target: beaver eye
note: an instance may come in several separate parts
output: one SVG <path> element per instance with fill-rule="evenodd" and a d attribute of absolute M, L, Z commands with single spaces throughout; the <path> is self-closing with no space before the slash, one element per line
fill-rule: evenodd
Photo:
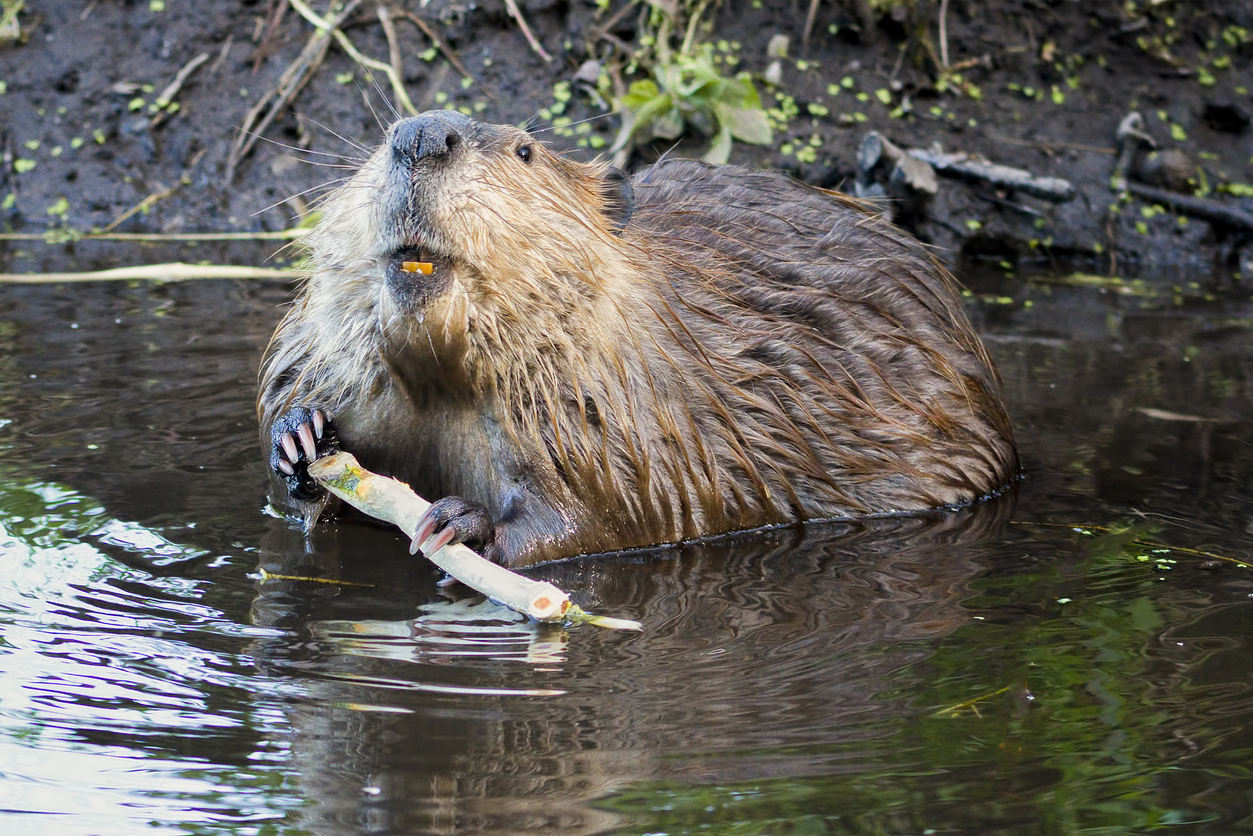
<path fill-rule="evenodd" d="M 517 148 L 516 151 L 517 156 L 525 163 L 529 164 L 532 159 L 532 147 L 529 145 L 522 145 Z"/>

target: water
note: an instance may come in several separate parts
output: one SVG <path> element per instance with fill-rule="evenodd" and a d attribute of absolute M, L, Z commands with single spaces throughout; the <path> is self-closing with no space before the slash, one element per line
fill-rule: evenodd
<path fill-rule="evenodd" d="M 319 529 L 310 540 L 263 513 L 265 480 L 253 414 L 256 367 L 288 288 L 252 282 L 0 288 L 0 832 L 19 834 L 563 834 L 1126 833 L 1169 827 L 1191 833 L 1247 832 L 1253 822 L 1253 666 L 1249 666 L 1253 575 L 1236 561 L 1253 561 L 1253 307 L 1246 301 L 1144 296 L 1021 281 L 985 287 L 973 310 L 1002 368 L 1028 474 L 1012 497 L 955 515 L 784 532 L 659 554 L 541 568 L 588 609 L 643 620 L 643 634 L 537 627 L 474 597 L 443 589 L 397 534 L 356 524 Z M 259 573 L 329 578 L 345 583 L 261 579 Z"/>

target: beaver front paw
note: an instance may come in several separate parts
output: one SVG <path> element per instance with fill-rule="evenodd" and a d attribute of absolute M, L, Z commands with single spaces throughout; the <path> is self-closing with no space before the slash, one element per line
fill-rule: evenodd
<path fill-rule="evenodd" d="M 433 503 L 418 521 L 413 538 L 411 551 L 416 553 L 419 549 L 427 556 L 452 543 L 462 543 L 479 552 L 486 558 L 500 562 L 494 547 L 495 531 L 494 525 L 486 507 L 459 497 L 446 497 Z"/>
<path fill-rule="evenodd" d="M 339 452 L 340 448 L 334 423 L 322 409 L 299 406 L 295 406 L 278 416 L 271 426 L 271 450 L 269 462 L 274 473 L 282 479 L 292 498 L 306 502 L 318 499 L 325 491 L 308 475 L 307 466 L 314 460 Z"/>

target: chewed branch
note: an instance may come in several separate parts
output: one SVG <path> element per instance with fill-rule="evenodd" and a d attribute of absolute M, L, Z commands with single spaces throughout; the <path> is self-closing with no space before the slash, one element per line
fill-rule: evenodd
<path fill-rule="evenodd" d="M 443 547 L 427 557 L 441 569 L 468 586 L 512 609 L 539 621 L 585 622 L 612 629 L 643 630 L 638 622 L 587 614 L 570 601 L 568 595 L 553 584 L 524 577 L 485 559 L 464 545 L 454 544 Z M 342 452 L 315 461 L 308 467 L 310 476 L 338 497 L 367 514 L 395 525 L 412 539 L 416 525 L 430 504 L 402 482 L 364 470 L 351 454 Z"/>

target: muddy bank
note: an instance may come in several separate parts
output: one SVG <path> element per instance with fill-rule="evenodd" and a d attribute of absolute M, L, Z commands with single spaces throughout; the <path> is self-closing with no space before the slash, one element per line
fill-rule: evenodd
<path fill-rule="evenodd" d="M 722 73 L 748 72 L 773 128 L 768 145 L 733 144 L 731 162 L 788 170 L 812 184 L 887 196 L 898 219 L 956 263 L 985 258 L 1012 270 L 1039 264 L 1123 275 L 1142 269 L 1236 289 L 1253 274 L 1253 34 L 1253 7 L 1243 0 L 1204 3 L 949 2 L 887 3 L 832 2 L 816 5 L 808 44 L 803 44 L 808 6 L 780 0 L 754 0 L 707 10 L 693 34 Z M 0 271 L 92 270 L 142 260 L 261 262 L 274 256 L 275 244 L 145 244 L 74 241 L 69 230 L 157 233 L 282 230 L 298 223 L 321 186 L 340 175 L 337 164 L 360 156 L 400 104 L 383 72 L 365 72 L 337 42 L 325 47 L 319 68 L 267 125 L 252 121 L 261 140 L 233 166 L 240 128 L 310 50 L 317 30 L 283 1 L 225 0 L 190 4 L 53 2 L 18 11 L 16 35 L 0 46 L 0 232 L 46 235 L 59 242 L 0 240 Z M 644 77 L 630 65 L 641 35 L 641 11 L 621 3 L 532 1 L 522 13 L 551 62 L 532 49 L 503 2 L 432 2 L 390 8 L 393 51 L 375 5 L 357 4 L 343 19 L 341 29 L 358 52 L 399 66 L 404 89 L 416 108 L 453 107 L 489 121 L 531 125 L 551 144 L 583 159 L 609 151 L 621 123 L 610 109 L 614 86 Z M 901 188 L 890 159 L 869 168 L 863 144 L 873 131 L 900 148 L 970 154 L 1070 185 L 1064 199 L 963 174 L 939 172 L 935 191 Z M 628 164 L 643 166 L 663 153 L 703 155 L 711 140 L 688 133 L 678 140 L 637 141 Z M 1123 188 L 1110 188 L 1119 159 L 1118 126 L 1134 110 L 1143 116 Z"/>

